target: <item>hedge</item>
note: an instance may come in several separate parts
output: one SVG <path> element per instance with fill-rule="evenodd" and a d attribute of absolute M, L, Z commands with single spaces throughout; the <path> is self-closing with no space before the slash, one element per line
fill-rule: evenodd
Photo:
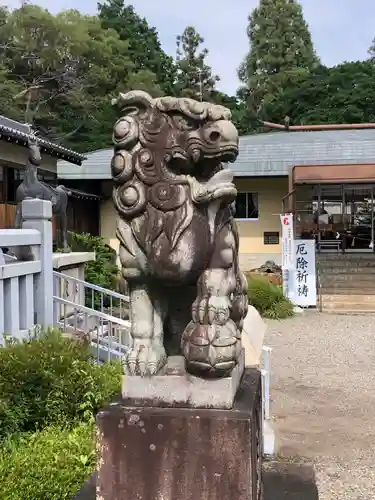
<path fill-rule="evenodd" d="M 4 442 L 0 455 L 0 498 L 5 500 L 71 500 L 95 468 L 94 422 L 85 422 L 76 425 L 73 429 L 52 426 L 39 431 Z"/>
<path fill-rule="evenodd" d="M 38 339 L 33 339 L 27 342 L 12 344 L 0 349 L 0 439 L 23 432 L 34 431 L 55 423 L 70 423 L 75 420 L 89 420 L 98 408 L 120 391 L 121 377 L 121 364 L 106 364 L 99 366 L 92 362 L 89 346 L 62 337 L 60 333 L 51 330 Z"/>
<path fill-rule="evenodd" d="M 59 332 L 51 330 L 41 337 L 20 343 L 7 342 L 6 347 L 0 349 L 0 500 L 58 500 L 71 499 L 95 468 L 94 413 L 120 392 L 122 369 L 120 363 L 94 364 L 88 346 L 63 337 Z"/>

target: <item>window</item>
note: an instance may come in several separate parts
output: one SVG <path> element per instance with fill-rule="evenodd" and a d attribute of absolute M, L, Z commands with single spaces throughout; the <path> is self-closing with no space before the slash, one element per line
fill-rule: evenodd
<path fill-rule="evenodd" d="M 259 218 L 258 199 L 258 193 L 238 193 L 237 195 L 235 209 L 236 209 L 235 216 L 238 219 L 245 219 L 256 220 Z"/>
<path fill-rule="evenodd" d="M 278 245 L 279 243 L 280 238 L 279 236 L 279 232 L 264 232 L 264 245 Z"/>
<path fill-rule="evenodd" d="M 24 177 L 24 171 L 18 168 L 6 168 L 7 180 L 7 201 L 11 203 L 15 203 L 16 192 L 17 188 L 21 183 Z"/>

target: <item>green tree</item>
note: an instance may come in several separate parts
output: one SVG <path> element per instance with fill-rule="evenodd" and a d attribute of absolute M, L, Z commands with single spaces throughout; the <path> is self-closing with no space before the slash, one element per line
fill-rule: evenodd
<path fill-rule="evenodd" d="M 232 120 L 236 127 L 240 135 L 244 135 L 253 132 L 253 128 L 257 125 L 257 120 L 252 116 L 248 109 L 246 102 L 246 96 L 239 90 L 236 95 L 230 96 L 218 90 L 214 90 L 210 93 L 209 100 L 212 102 L 226 107 L 231 110 Z"/>
<path fill-rule="evenodd" d="M 90 118 L 95 107 L 98 93 L 102 95 L 114 90 L 114 82 L 132 71 L 132 64 L 125 56 L 127 45 L 119 40 L 116 32 L 103 30 L 100 23 L 95 17 L 82 15 L 77 11 L 67 11 L 54 15 L 38 6 L 30 4 L 13 11 L 9 14 L 6 22 L 0 28 L 1 55 L 12 84 L 19 84 L 23 89 L 15 98 L 24 102 L 24 120 L 37 126 L 39 122 L 44 128 L 58 131 L 61 127 L 65 107 L 69 106 L 79 120 Z"/>
<path fill-rule="evenodd" d="M 6 86 L 7 92 L 0 95 L 0 110 L 8 116 L 7 107 L 9 103 L 3 96 L 15 94 L 14 102 L 18 104 L 11 107 L 14 117 L 31 123 L 45 135 L 49 136 L 52 140 L 64 140 L 65 144 L 82 151 L 104 147 L 110 144 L 110 136 L 108 132 L 112 127 L 116 114 L 110 104 L 111 98 L 120 91 L 141 88 L 157 95 L 162 93 L 154 73 L 147 69 L 137 69 L 129 56 L 129 42 L 121 39 L 114 29 L 104 29 L 98 17 L 84 15 L 75 10 L 64 11 L 54 15 L 39 6 L 28 4 L 10 12 L 3 23 L 0 23 L 0 53 L 3 72 L 0 66 L 0 85 Z"/>
<path fill-rule="evenodd" d="M 279 123 L 283 121 L 284 117 L 288 115 L 291 124 L 319 124 L 362 123 L 375 121 L 375 64 L 371 61 L 347 62 L 330 68 L 322 66 L 318 67 L 296 86 L 281 88 L 273 101 L 266 104 L 262 113 L 267 120 Z"/>
<path fill-rule="evenodd" d="M 0 63 L 0 114 L 7 116 L 9 118 L 16 120 L 23 119 L 24 113 L 24 107 L 15 97 L 20 94 L 23 90 L 22 86 L 12 79 L 11 75 L 8 69 L 4 64 Z"/>
<path fill-rule="evenodd" d="M 139 16 L 135 11 L 133 5 L 125 5 L 123 0 L 108 0 L 103 3 L 98 4 L 99 17 L 105 29 L 114 29 L 118 34 L 121 40 L 127 41 L 128 45 L 128 56 L 134 65 L 134 68 L 138 71 L 147 71 L 148 75 L 146 79 L 152 80 L 155 84 L 159 85 L 163 93 L 168 94 L 173 94 L 173 88 L 175 81 L 176 69 L 172 57 L 169 56 L 162 50 L 158 34 L 155 28 L 149 26 L 147 20 Z"/>
<path fill-rule="evenodd" d="M 264 103 L 273 99 L 279 88 L 298 83 L 308 73 L 317 66 L 318 60 L 313 47 L 308 27 L 304 19 L 301 5 L 295 0 L 260 0 L 259 7 L 255 8 L 250 15 L 247 33 L 250 44 L 250 50 L 239 69 L 239 78 L 250 90 L 249 103 L 255 110 L 259 111 Z"/>
<path fill-rule="evenodd" d="M 4 25 L 6 23 L 9 12 L 8 8 L 5 6 L 0 6 L 0 26 Z"/>
<path fill-rule="evenodd" d="M 177 90 L 179 95 L 211 101 L 211 93 L 215 90 L 216 83 L 221 79 L 212 73 L 212 68 L 205 62 L 209 51 L 205 48 L 200 48 L 205 41 L 193 26 L 188 26 L 181 35 L 177 37 Z"/>
<path fill-rule="evenodd" d="M 372 43 L 370 47 L 369 48 L 368 52 L 370 56 L 371 59 L 374 60 L 375 60 L 375 37 L 372 41 Z"/>

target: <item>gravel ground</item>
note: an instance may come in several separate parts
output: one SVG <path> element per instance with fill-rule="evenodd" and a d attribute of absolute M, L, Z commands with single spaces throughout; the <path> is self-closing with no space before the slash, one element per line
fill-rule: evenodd
<path fill-rule="evenodd" d="M 282 322 L 270 321 L 265 343 L 273 348 L 271 356 L 271 370 L 272 374 L 271 391 L 272 406 L 271 413 L 274 419 L 281 454 L 288 457 L 301 456 L 313 459 L 316 466 L 320 500 L 375 500 L 375 316 L 329 315 L 311 311 Z"/>

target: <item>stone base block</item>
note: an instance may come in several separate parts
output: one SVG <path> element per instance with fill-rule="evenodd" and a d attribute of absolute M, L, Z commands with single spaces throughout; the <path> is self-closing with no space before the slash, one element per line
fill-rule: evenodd
<path fill-rule="evenodd" d="M 238 364 L 233 370 L 229 377 L 214 379 L 203 379 L 186 373 L 184 357 L 180 356 L 170 356 L 162 373 L 152 377 L 130 376 L 124 376 L 122 386 L 122 395 L 125 405 L 136 406 L 183 407 L 227 409 L 232 408 L 235 396 L 240 384 L 241 378 L 243 374 L 245 361 L 244 350 L 241 351 Z"/>
<path fill-rule="evenodd" d="M 246 369 L 234 401 L 233 408 L 229 410 L 214 409 L 145 407 L 128 406 L 122 403 L 114 403 L 99 413 L 97 419 L 99 456 L 97 482 L 97 499 L 108 500 L 259 500 L 261 496 L 262 437 L 261 432 L 261 373 L 255 369 Z"/>

